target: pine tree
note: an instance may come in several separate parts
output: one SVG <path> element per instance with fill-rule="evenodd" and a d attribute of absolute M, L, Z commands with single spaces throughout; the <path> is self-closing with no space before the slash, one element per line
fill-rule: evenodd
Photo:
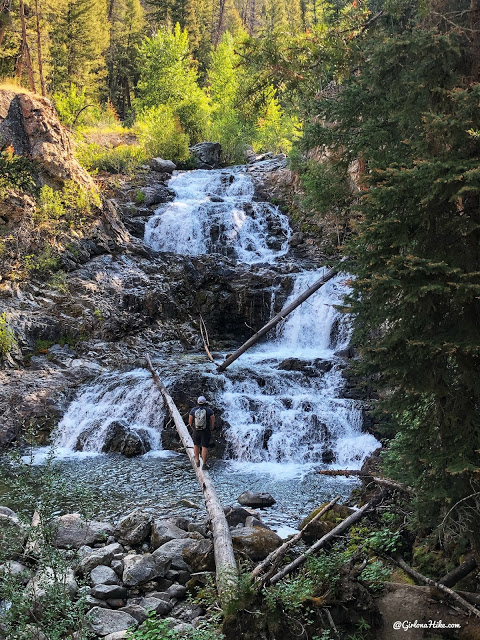
<path fill-rule="evenodd" d="M 102 85 L 106 75 L 105 54 L 109 41 L 109 27 L 107 19 L 107 5 L 106 0 L 51 0 L 47 10 L 50 29 L 49 68 L 49 84 L 51 93 L 65 91 L 72 83 L 82 88 L 86 88 L 91 95 L 99 95 L 103 90 Z"/>

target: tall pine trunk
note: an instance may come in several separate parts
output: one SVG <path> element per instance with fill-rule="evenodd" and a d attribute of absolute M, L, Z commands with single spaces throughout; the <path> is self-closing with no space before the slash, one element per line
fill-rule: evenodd
<path fill-rule="evenodd" d="M 38 0 L 35 0 L 36 24 L 37 46 L 37 55 L 39 75 L 42 96 L 46 96 L 46 89 L 43 70 L 43 62 L 42 51 L 41 36 L 39 14 Z"/>
<path fill-rule="evenodd" d="M 28 44 L 26 26 L 24 6 L 24 1 L 20 0 L 20 13 L 22 36 L 22 53 L 25 58 L 26 65 L 29 82 L 29 87 L 32 92 L 36 92 L 32 66 L 30 52 Z"/>

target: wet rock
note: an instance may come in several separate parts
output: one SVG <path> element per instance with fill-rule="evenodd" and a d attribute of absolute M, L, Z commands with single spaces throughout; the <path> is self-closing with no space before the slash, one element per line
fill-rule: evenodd
<path fill-rule="evenodd" d="M 175 197 L 175 191 L 164 185 L 157 185 L 153 187 L 144 187 L 140 190 L 144 197 L 144 205 L 147 207 L 152 207 L 150 206 L 166 203 L 172 201 Z"/>
<path fill-rule="evenodd" d="M 288 358 L 279 363 L 276 369 L 288 371 L 300 371 L 308 375 L 314 376 L 320 373 L 325 373 L 331 370 L 333 364 L 328 361 L 320 359 L 316 359 L 312 361 L 307 361 L 296 358 Z"/>
<path fill-rule="evenodd" d="M 117 633 L 121 631 L 125 631 L 131 628 L 136 628 L 138 625 L 138 621 L 132 616 L 126 612 L 110 610 L 98 607 L 94 607 L 89 613 L 89 626 L 93 632 L 100 636 L 107 636 L 113 633 Z"/>
<path fill-rule="evenodd" d="M 186 596 L 187 592 L 187 588 L 184 585 L 174 584 L 167 589 L 167 593 L 171 598 L 182 599 Z"/>
<path fill-rule="evenodd" d="M 154 171 L 162 173 L 171 173 L 177 168 L 174 162 L 170 160 L 166 160 L 160 157 L 155 157 L 150 162 L 150 168 Z"/>
<path fill-rule="evenodd" d="M 229 506 L 224 508 L 225 514 L 229 527 L 234 527 L 240 524 L 244 525 L 247 518 L 252 515 L 249 511 L 241 507 Z"/>
<path fill-rule="evenodd" d="M 323 463 L 326 464 L 331 464 L 335 462 L 336 458 L 335 452 L 331 449 L 324 449 L 326 450 L 322 451 L 321 458 Z"/>
<path fill-rule="evenodd" d="M 212 142 L 202 142 L 190 147 L 190 153 L 198 160 L 198 168 L 203 169 L 210 169 L 219 168 L 221 165 L 222 146 L 218 143 Z"/>
<path fill-rule="evenodd" d="M 290 246 L 294 247 L 298 246 L 304 242 L 304 234 L 301 232 L 293 232 L 290 238 Z"/>
<path fill-rule="evenodd" d="M 124 545 L 140 545 L 150 536 L 151 528 L 152 516 L 137 509 L 119 520 L 115 527 L 114 532 L 115 539 Z"/>
<path fill-rule="evenodd" d="M 313 511 L 303 520 L 299 523 L 299 529 L 303 529 L 307 525 L 306 531 L 302 534 L 302 538 L 307 542 L 311 542 L 322 537 L 343 520 L 353 513 L 353 509 L 345 506 L 336 504 L 316 522 L 309 524 L 310 522 L 327 503 L 325 503 Z"/>
<path fill-rule="evenodd" d="M 261 527 L 244 527 L 232 530 L 232 540 L 234 549 L 243 553 L 253 560 L 262 560 L 278 547 L 282 544 L 282 539 L 272 530 Z"/>
<path fill-rule="evenodd" d="M 94 521 L 88 522 L 83 519 L 79 514 L 67 514 L 58 518 L 57 523 L 56 546 L 60 548 L 74 548 L 78 549 L 84 545 L 89 545 L 101 540 L 109 535 L 113 532 L 113 527 L 108 523 L 98 522 Z"/>
<path fill-rule="evenodd" d="M 113 569 L 107 566 L 101 565 L 95 567 L 91 572 L 90 579 L 95 586 L 101 584 L 106 585 L 118 585 L 119 581 L 118 577 Z"/>
<path fill-rule="evenodd" d="M 152 549 L 156 549 L 167 542 L 174 539 L 180 539 L 188 537 L 188 534 L 183 530 L 176 526 L 171 522 L 167 520 L 155 520 L 152 525 L 151 542 Z"/>
<path fill-rule="evenodd" d="M 171 564 L 171 558 L 163 554 L 155 552 L 154 554 L 146 554 L 142 556 L 127 556 L 124 561 L 125 567 L 123 575 L 123 583 L 129 587 L 134 587 L 158 578 L 164 578 L 169 569 Z"/>
<path fill-rule="evenodd" d="M 237 499 L 240 504 L 244 506 L 257 507 L 267 507 L 271 506 L 276 503 L 275 499 L 268 493 L 244 491 Z"/>
<path fill-rule="evenodd" d="M 140 429 L 136 430 L 131 428 L 122 420 L 118 420 L 111 423 L 108 428 L 102 448 L 102 452 L 115 452 L 120 453 L 126 457 L 133 457 L 139 455 L 143 455 L 151 449 L 147 431 Z"/>

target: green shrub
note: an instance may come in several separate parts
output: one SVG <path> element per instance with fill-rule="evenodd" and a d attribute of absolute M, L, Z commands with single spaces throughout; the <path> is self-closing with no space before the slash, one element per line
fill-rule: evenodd
<path fill-rule="evenodd" d="M 26 192 L 32 194 L 36 193 L 36 185 L 33 176 L 35 166 L 31 160 L 22 156 L 15 155 L 13 147 L 9 145 L 0 148 L 0 198 L 4 198 L 8 189 L 18 189 Z"/>
<path fill-rule="evenodd" d="M 114 174 L 133 174 L 146 160 L 146 155 L 142 146 L 138 145 L 122 145 L 112 148 L 105 148 L 95 143 L 78 143 L 76 150 L 76 155 L 80 163 L 90 171 L 103 171 Z"/>
<path fill-rule="evenodd" d="M 0 316 L 0 357 L 4 357 L 13 351 L 17 347 L 17 343 L 13 329 L 9 325 L 7 319 L 6 313 L 4 311 Z"/>
<path fill-rule="evenodd" d="M 178 162 L 185 162 L 189 156 L 189 137 L 183 131 L 179 120 L 172 108 L 166 105 L 160 105 L 144 110 L 140 115 L 136 126 L 139 138 L 148 156 L 153 157 L 158 156 Z"/>
<path fill-rule="evenodd" d="M 101 200 L 98 192 L 92 189 L 86 189 L 74 181 L 71 180 L 66 182 L 63 190 L 55 190 L 46 185 L 41 189 L 39 197 L 37 209 L 35 213 L 35 218 L 37 222 L 48 222 L 63 219 L 72 225 L 80 224 L 84 219 L 92 214 L 94 209 L 101 206 Z"/>
<path fill-rule="evenodd" d="M 192 629 L 192 631 L 183 632 L 174 631 L 168 621 L 156 618 L 155 613 L 152 612 L 144 623 L 137 629 L 129 633 L 128 640 L 221 640 L 225 637 L 213 627 L 207 624 L 199 628 Z"/>
<path fill-rule="evenodd" d="M 45 275 L 58 270 L 60 263 L 58 255 L 55 254 L 51 246 L 47 245 L 45 248 L 36 254 L 29 254 L 24 257 L 25 270 L 29 273 L 34 273 L 37 275 Z"/>

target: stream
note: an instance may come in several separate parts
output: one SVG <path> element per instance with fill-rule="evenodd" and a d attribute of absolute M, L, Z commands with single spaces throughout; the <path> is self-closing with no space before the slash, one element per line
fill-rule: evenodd
<path fill-rule="evenodd" d="M 278 502 L 261 514 L 267 524 L 285 536 L 298 526 L 298 521 L 325 500 L 337 493 L 346 498 L 357 482 L 354 478 L 326 477 L 314 472 L 321 468 L 357 468 L 379 444 L 372 435 L 362 432 L 361 402 L 341 396 L 345 384 L 341 372 L 344 361 L 337 353 L 348 346 L 351 330 L 347 320 L 336 310 L 347 290 L 347 274 L 339 274 L 290 315 L 267 338 L 230 366 L 225 375 L 219 375 L 203 354 L 182 353 L 163 359 L 159 352 L 153 360 L 168 388 L 186 366 L 217 390 L 208 399 L 222 420 L 227 445 L 225 459 L 212 461 L 211 475 L 223 504 L 233 503 L 244 490 L 270 492 Z M 97 517 L 115 518 L 138 506 L 163 514 L 178 513 L 189 515 L 204 511 L 202 495 L 184 455 L 162 449 L 161 433 L 167 418 L 161 398 L 147 370 L 137 369 L 125 372 L 108 372 L 80 389 L 58 426 L 55 437 L 56 464 L 70 481 L 83 483 L 95 492 Z M 193 256 L 217 252 L 245 265 L 291 264 L 289 241 L 291 231 L 287 217 L 273 204 L 254 200 L 254 184 L 243 166 L 219 170 L 182 172 L 173 176 L 168 185 L 177 193 L 174 201 L 160 206 L 146 223 L 144 242 L 155 250 Z M 121 419 L 148 440 L 151 450 L 143 456 L 128 459 L 116 454 L 101 454 L 108 426 Z M 286 268 L 283 276 L 290 284 L 290 302 L 322 275 L 323 267 L 312 269 L 297 263 L 298 272 Z M 34 449 L 32 459 L 40 470 L 51 448 Z M 267 291 L 273 316 L 276 291 Z M 75 451 L 81 436 L 83 451 Z"/>

